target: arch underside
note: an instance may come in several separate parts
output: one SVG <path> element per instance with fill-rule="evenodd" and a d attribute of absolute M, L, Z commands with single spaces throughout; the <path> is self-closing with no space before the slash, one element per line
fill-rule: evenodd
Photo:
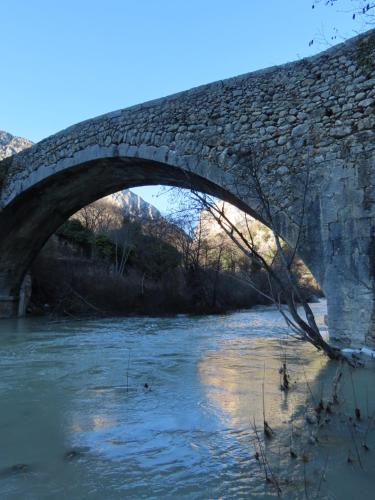
<path fill-rule="evenodd" d="M 198 190 L 215 196 L 236 206 L 259 220 L 260 216 L 238 197 L 233 194 L 230 190 L 201 176 L 177 167 L 154 161 L 137 158 L 101 158 L 85 162 L 51 175 L 26 190 L 3 209 L 0 215 L 0 252 L 2 259 L 0 274 L 0 285 L 8 287 L 10 295 L 17 295 L 22 279 L 33 261 L 49 237 L 72 215 L 80 209 L 98 199 L 121 190 L 144 185 L 167 185 Z"/>

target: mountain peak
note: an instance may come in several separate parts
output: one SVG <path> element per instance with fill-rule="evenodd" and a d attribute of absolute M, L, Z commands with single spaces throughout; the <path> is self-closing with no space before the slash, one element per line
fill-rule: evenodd
<path fill-rule="evenodd" d="M 25 138 L 14 136 L 6 131 L 0 130 L 0 160 L 17 153 L 31 146 L 33 143 Z"/>
<path fill-rule="evenodd" d="M 158 209 L 144 200 L 138 195 L 129 190 L 125 190 L 111 195 L 110 197 L 113 203 L 120 207 L 124 214 L 131 218 L 141 218 L 154 220 L 162 217 Z"/>

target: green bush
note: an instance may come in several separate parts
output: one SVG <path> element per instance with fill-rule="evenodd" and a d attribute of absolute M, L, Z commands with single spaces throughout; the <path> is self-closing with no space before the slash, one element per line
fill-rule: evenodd
<path fill-rule="evenodd" d="M 66 239 L 71 242 L 76 244 L 85 246 L 90 245 L 94 242 L 94 236 L 92 232 L 88 229 L 84 227 L 80 221 L 76 219 L 69 219 L 58 229 L 56 233 L 57 235 Z"/>
<path fill-rule="evenodd" d="M 115 255 L 115 246 L 113 242 L 109 239 L 109 237 L 103 234 L 100 234 L 96 236 L 95 237 L 94 243 L 97 255 L 98 256 L 104 258 L 113 258 Z"/>

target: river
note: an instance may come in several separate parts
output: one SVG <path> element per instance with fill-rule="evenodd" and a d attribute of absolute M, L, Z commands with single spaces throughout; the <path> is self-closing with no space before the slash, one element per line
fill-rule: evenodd
<path fill-rule="evenodd" d="M 275 498 L 279 487 L 283 498 L 325 498 L 336 499 L 374 498 L 375 446 L 373 416 L 375 406 L 373 368 L 363 368 L 352 373 L 345 367 L 339 396 L 343 402 L 324 415 L 320 425 L 306 421 L 322 397 L 327 402 L 338 367 L 306 344 L 285 337 L 286 328 L 277 311 L 269 307 L 258 307 L 251 310 L 220 316 L 143 317 L 55 321 L 44 318 L 0 321 L 1 376 L 0 381 L 0 499 L 56 499 L 203 498 Z M 290 377 L 290 390 L 281 392 L 279 368 L 286 358 Z M 275 433 L 272 439 L 263 437 L 263 393 L 266 418 Z M 313 305 L 319 324 L 323 326 L 325 302 Z M 354 418 L 354 406 L 361 409 L 361 420 Z M 297 456 L 291 457 L 290 446 Z M 266 467 L 270 481 L 265 480 Z"/>

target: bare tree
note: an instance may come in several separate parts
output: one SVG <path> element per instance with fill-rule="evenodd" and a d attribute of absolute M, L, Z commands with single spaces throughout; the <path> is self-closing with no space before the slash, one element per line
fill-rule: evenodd
<path fill-rule="evenodd" d="M 258 251 L 250 224 L 247 224 L 245 230 L 237 226 L 227 215 L 224 204 L 218 204 L 215 198 L 192 189 L 191 194 L 193 201 L 192 205 L 208 212 L 220 227 L 246 257 L 266 274 L 268 283 L 268 291 L 260 290 L 256 282 L 249 277 L 248 282 L 262 295 L 275 304 L 290 328 L 294 337 L 307 341 L 326 354 L 331 359 L 339 360 L 347 358 L 340 349 L 330 345 L 323 339 L 310 306 L 301 293 L 296 277 L 292 270 L 293 264 L 297 256 L 304 230 L 306 202 L 309 184 L 309 171 L 308 167 L 303 184 L 301 206 L 300 212 L 294 219 L 294 224 L 297 229 L 294 245 L 291 251 L 287 252 L 279 234 L 275 217 L 283 208 L 271 206 L 270 198 L 263 189 L 260 172 L 260 158 L 254 151 L 250 150 L 241 158 L 241 165 L 237 173 L 237 184 L 233 187 L 243 194 L 245 189 L 251 190 L 252 196 L 256 195 L 259 212 L 262 214 L 263 222 L 271 229 L 280 261 L 280 269 L 276 271 L 269 260 Z M 281 304 L 282 300 L 287 306 L 287 312 Z"/>
<path fill-rule="evenodd" d="M 373 9 L 375 9 L 375 2 L 370 1 L 366 0 L 352 0 L 352 7 L 348 11 L 354 21 L 359 18 L 364 18 L 368 22 L 373 23 L 375 18 L 375 14 L 373 14 Z M 327 6 L 339 6 L 342 4 L 342 0 L 317 0 L 312 4 L 312 8 L 315 8 L 315 5 L 323 3 Z"/>
<path fill-rule="evenodd" d="M 121 210 L 116 205 L 106 198 L 102 198 L 83 208 L 75 214 L 73 216 L 74 219 L 78 219 L 86 229 L 87 228 L 95 234 L 105 234 L 112 229 L 120 227 L 122 223 L 123 217 Z"/>
<path fill-rule="evenodd" d="M 375 26 L 375 2 L 366 0 L 351 0 L 351 5 L 349 6 L 341 0 L 313 0 L 312 5 L 312 10 L 319 6 L 336 8 L 336 11 L 343 13 L 351 17 L 353 24 L 353 34 L 357 34 Z M 326 46 L 330 46 L 336 43 L 338 39 L 344 40 L 349 36 L 346 34 L 341 32 L 341 31 L 336 25 L 331 26 L 332 31 L 328 34 L 322 29 L 309 42 L 309 46 L 311 46 L 316 42 L 321 45 Z M 366 44 L 361 46 L 361 50 L 366 51 Z"/>
<path fill-rule="evenodd" d="M 115 274 L 119 276 L 123 276 L 125 271 L 126 265 L 131 253 L 134 249 L 136 245 L 136 239 L 138 226 L 133 223 L 127 223 L 124 220 L 122 226 L 109 232 L 108 235 L 111 240 L 114 244 L 115 248 L 114 269 Z"/>
<path fill-rule="evenodd" d="M 347 7 L 344 11 L 356 24 L 352 26 L 359 26 L 363 29 L 367 29 L 375 24 L 375 2 L 366 0 L 351 0 L 351 7 Z M 312 4 L 312 9 L 322 4 L 325 6 L 341 8 L 343 5 L 343 0 L 315 0 Z M 335 27 L 335 32 L 336 34 L 331 37 L 332 40 L 336 40 L 338 31 Z M 311 46 L 315 40 L 311 40 L 310 44 Z"/>
<path fill-rule="evenodd" d="M 302 340 L 307 340 L 319 350 L 323 351 L 332 359 L 342 359 L 343 357 L 340 350 L 328 344 L 322 337 L 309 304 L 302 296 L 294 275 L 291 271 L 291 266 L 296 254 L 294 254 L 292 260 L 288 260 L 279 236 L 275 231 L 274 236 L 283 267 L 283 276 L 275 272 L 272 267 L 256 249 L 253 243 L 254 239 L 251 233 L 245 234 L 234 225 L 226 215 L 224 210 L 217 207 L 215 201 L 200 193 L 194 192 L 194 196 L 198 198 L 207 211 L 208 209 L 215 220 L 225 232 L 244 254 L 267 273 L 269 287 L 266 293 L 258 288 L 257 284 L 253 283 L 255 289 L 275 304 L 286 321 L 287 325 L 291 328 L 295 337 Z M 285 312 L 281 304 L 282 299 L 287 303 L 289 314 Z M 306 317 L 302 316 L 297 305 L 301 305 Z"/>

